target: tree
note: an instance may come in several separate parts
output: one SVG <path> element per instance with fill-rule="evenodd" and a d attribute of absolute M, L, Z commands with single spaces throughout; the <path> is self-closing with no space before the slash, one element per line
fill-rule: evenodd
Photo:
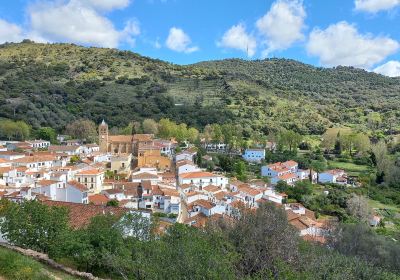
<path fill-rule="evenodd" d="M 292 150 L 297 149 L 298 145 L 300 144 L 302 140 L 302 136 L 299 134 L 293 131 L 289 130 L 283 130 L 279 133 L 278 140 L 278 144 L 279 146 L 284 148 L 288 148 L 289 151 L 292 152 Z"/>
<path fill-rule="evenodd" d="M 50 207 L 36 201 L 25 201 L 19 204 L 15 203 L 10 204 L 2 210 L 1 215 L 0 230 L 2 234 L 9 242 L 18 246 L 35 250 L 46 253 L 50 253 L 51 249 L 63 242 L 60 238 L 68 229 L 68 212 L 65 208 L 55 207 Z"/>
<path fill-rule="evenodd" d="M 86 119 L 79 119 L 67 125 L 66 129 L 66 133 L 69 135 L 78 139 L 85 140 L 88 142 L 95 142 L 97 139 L 97 132 L 95 123 L 93 121 Z"/>
<path fill-rule="evenodd" d="M 192 143 L 193 143 L 198 139 L 199 135 L 199 131 L 195 128 L 192 127 L 188 129 L 187 134 L 187 140 Z"/>
<path fill-rule="evenodd" d="M 46 140 L 52 142 L 50 143 L 54 143 L 56 142 L 57 134 L 56 132 L 53 128 L 49 127 L 41 127 L 36 133 L 37 137 L 40 139 Z"/>
<path fill-rule="evenodd" d="M 17 121 L 15 122 L 11 120 L 7 120 L 0 119 L 0 138 L 2 138 L 10 140 L 24 140 L 28 138 L 29 138 L 30 132 L 30 126 L 25 123 L 25 122 L 21 121 Z"/>
<path fill-rule="evenodd" d="M 310 182 L 312 179 L 312 177 L 311 177 L 314 170 L 317 174 L 317 183 L 319 180 L 319 174 L 327 168 L 327 164 L 326 161 L 321 161 L 315 160 L 311 162 L 310 167 Z"/>
<path fill-rule="evenodd" d="M 368 222 L 371 216 L 372 211 L 370 207 L 369 206 L 368 201 L 364 196 L 356 195 L 358 194 L 353 194 L 347 201 L 347 209 L 348 213 L 360 221 L 364 222 Z"/>
<path fill-rule="evenodd" d="M 231 222 L 220 221 L 211 227 L 210 231 L 221 231 L 233 245 L 236 251 L 241 256 L 237 259 L 236 266 L 237 274 L 238 278 L 244 278 L 254 276 L 261 272 L 267 271 L 272 273 L 275 279 L 281 279 L 279 273 L 280 262 L 284 262 L 289 265 L 293 265 L 297 263 L 299 255 L 298 246 L 299 239 L 298 234 L 294 228 L 288 224 L 286 214 L 284 210 L 269 203 L 264 203 L 255 212 L 242 209 L 237 221 Z"/>
<path fill-rule="evenodd" d="M 238 161 L 234 164 L 234 168 L 235 174 L 238 179 L 242 181 L 246 181 L 247 180 L 246 169 L 246 164 L 241 160 L 239 161 Z"/>
<path fill-rule="evenodd" d="M 157 135 L 158 133 L 158 126 L 157 122 L 152 119 L 145 119 L 142 124 L 143 130 L 144 133 Z"/>
<path fill-rule="evenodd" d="M 173 122 L 168 119 L 161 119 L 159 122 L 159 127 L 158 136 L 162 138 L 169 139 L 167 138 L 175 137 L 177 131 L 177 127 L 176 123 Z"/>
<path fill-rule="evenodd" d="M 370 146 L 370 141 L 369 137 L 365 134 L 361 133 L 357 133 L 355 138 L 354 141 L 354 145 L 358 152 L 360 153 L 364 153 L 370 150 L 371 144 Z"/>
<path fill-rule="evenodd" d="M 338 136 L 338 129 L 334 128 L 328 128 L 322 136 L 323 141 L 322 139 L 321 145 L 325 150 L 330 151 L 334 146 L 337 140 Z"/>
<path fill-rule="evenodd" d="M 377 173 L 381 173 L 385 172 L 388 168 L 390 164 L 390 161 L 387 154 L 387 148 L 386 144 L 382 141 L 377 142 L 379 143 L 374 144 L 371 148 L 373 156 L 374 156 L 372 161 L 377 168 Z"/>
<path fill-rule="evenodd" d="M 119 205 L 119 204 L 118 200 L 112 199 L 114 200 L 111 200 L 107 201 L 106 206 L 118 207 Z"/>

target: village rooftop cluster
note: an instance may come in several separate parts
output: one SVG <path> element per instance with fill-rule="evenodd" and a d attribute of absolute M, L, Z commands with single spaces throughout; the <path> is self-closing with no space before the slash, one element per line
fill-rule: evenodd
<path fill-rule="evenodd" d="M 286 210 L 289 223 L 299 230 L 299 234 L 305 238 L 323 240 L 326 233 L 326 224 L 317 220 L 314 213 L 299 203 L 287 203 L 287 194 L 275 191 L 275 185 L 281 180 L 294 187 L 295 181 L 308 180 L 314 183 L 326 183 L 347 184 L 347 174 L 342 170 L 328 170 L 318 174 L 310 170 L 300 170 L 296 161 L 276 162 L 261 167 L 261 175 L 270 180 L 254 180 L 244 183 L 221 172 L 209 172 L 196 165 L 197 148 L 188 142 L 178 150 L 178 143 L 173 139 L 156 139 L 152 134 L 110 135 L 107 124 L 103 121 L 99 126 L 99 143 L 85 144 L 80 140 L 67 140 L 67 136 L 59 135 L 57 139 L 61 145 L 51 145 L 49 141 L 35 140 L 22 142 L 8 141 L 0 142 L 0 196 L 11 201 L 38 200 L 49 205 L 60 205 L 70 209 L 70 224 L 77 226 L 87 223 L 91 216 L 109 211 L 140 211 L 147 216 L 154 215 L 164 216 L 169 223 L 178 222 L 201 228 L 211 219 L 236 219 L 242 211 L 254 211 L 263 203 L 269 202 Z M 265 147 L 245 150 L 242 155 L 243 159 L 251 163 L 261 163 L 265 158 L 266 149 L 274 151 L 276 144 L 269 141 Z M 210 143 L 203 142 L 202 147 L 210 153 L 202 157 L 203 162 L 212 160 L 212 156 L 224 151 L 227 146 L 223 143 Z M 124 209 L 106 211 L 103 209 Z"/>

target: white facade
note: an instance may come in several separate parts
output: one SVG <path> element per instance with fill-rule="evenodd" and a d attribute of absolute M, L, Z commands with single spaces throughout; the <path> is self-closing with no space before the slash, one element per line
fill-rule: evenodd
<path fill-rule="evenodd" d="M 93 169 L 88 169 L 90 170 L 85 170 L 78 172 L 80 173 L 75 174 L 75 180 L 83 184 L 88 188 L 91 193 L 97 193 L 101 192 L 103 188 L 104 176 L 104 171 Z"/>
<path fill-rule="evenodd" d="M 259 163 L 264 160 L 265 160 L 265 149 L 246 149 L 242 157 L 245 160 L 248 162 L 254 162 Z"/>
<path fill-rule="evenodd" d="M 26 143 L 28 143 L 32 148 L 37 149 L 45 149 L 49 147 L 50 146 L 50 142 L 45 140 L 33 140 L 31 141 L 26 141 Z"/>
<path fill-rule="evenodd" d="M 219 186 L 225 188 L 228 184 L 228 178 L 224 177 L 224 176 L 211 173 L 207 172 L 192 172 L 188 173 L 180 174 L 179 179 L 179 183 L 180 185 L 187 184 L 194 185 L 200 187 L 200 188 L 204 186 L 211 185 Z"/>

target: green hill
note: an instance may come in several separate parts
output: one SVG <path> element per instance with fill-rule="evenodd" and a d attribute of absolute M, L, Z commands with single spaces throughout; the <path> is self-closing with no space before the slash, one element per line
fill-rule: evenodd
<path fill-rule="evenodd" d="M 131 52 L 112 49 L 88 48 L 67 44 L 38 44 L 27 41 L 19 44 L 5 44 L 0 46 L 0 118 L 24 120 L 34 127 L 50 126 L 62 131 L 66 124 L 79 117 L 87 117 L 99 123 L 104 117 L 112 126 L 125 126 L 129 121 L 150 118 L 158 119 L 164 117 L 199 127 L 212 123 L 235 122 L 249 128 L 270 132 L 282 126 L 306 134 L 321 133 L 326 128 L 335 124 L 356 126 L 362 128 L 371 126 L 371 115 L 382 123 L 384 129 L 398 128 L 400 121 L 400 79 L 391 78 L 348 67 L 339 67 L 331 69 L 318 68 L 291 60 L 275 59 L 248 61 L 235 59 L 205 62 L 187 66 L 180 66 L 141 56 Z"/>

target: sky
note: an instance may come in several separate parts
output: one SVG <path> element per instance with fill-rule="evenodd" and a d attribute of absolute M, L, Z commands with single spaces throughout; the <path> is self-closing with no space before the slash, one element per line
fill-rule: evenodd
<path fill-rule="evenodd" d="M 0 43 L 9 42 L 18 42 L 26 38 L 39 42 L 67 42 L 81 45 L 123 49 L 178 64 L 189 64 L 201 61 L 229 58 L 260 59 L 275 57 L 293 59 L 316 66 L 331 67 L 341 65 L 357 67 L 394 77 L 400 75 L 400 0 L 52 0 L 0 0 Z"/>

